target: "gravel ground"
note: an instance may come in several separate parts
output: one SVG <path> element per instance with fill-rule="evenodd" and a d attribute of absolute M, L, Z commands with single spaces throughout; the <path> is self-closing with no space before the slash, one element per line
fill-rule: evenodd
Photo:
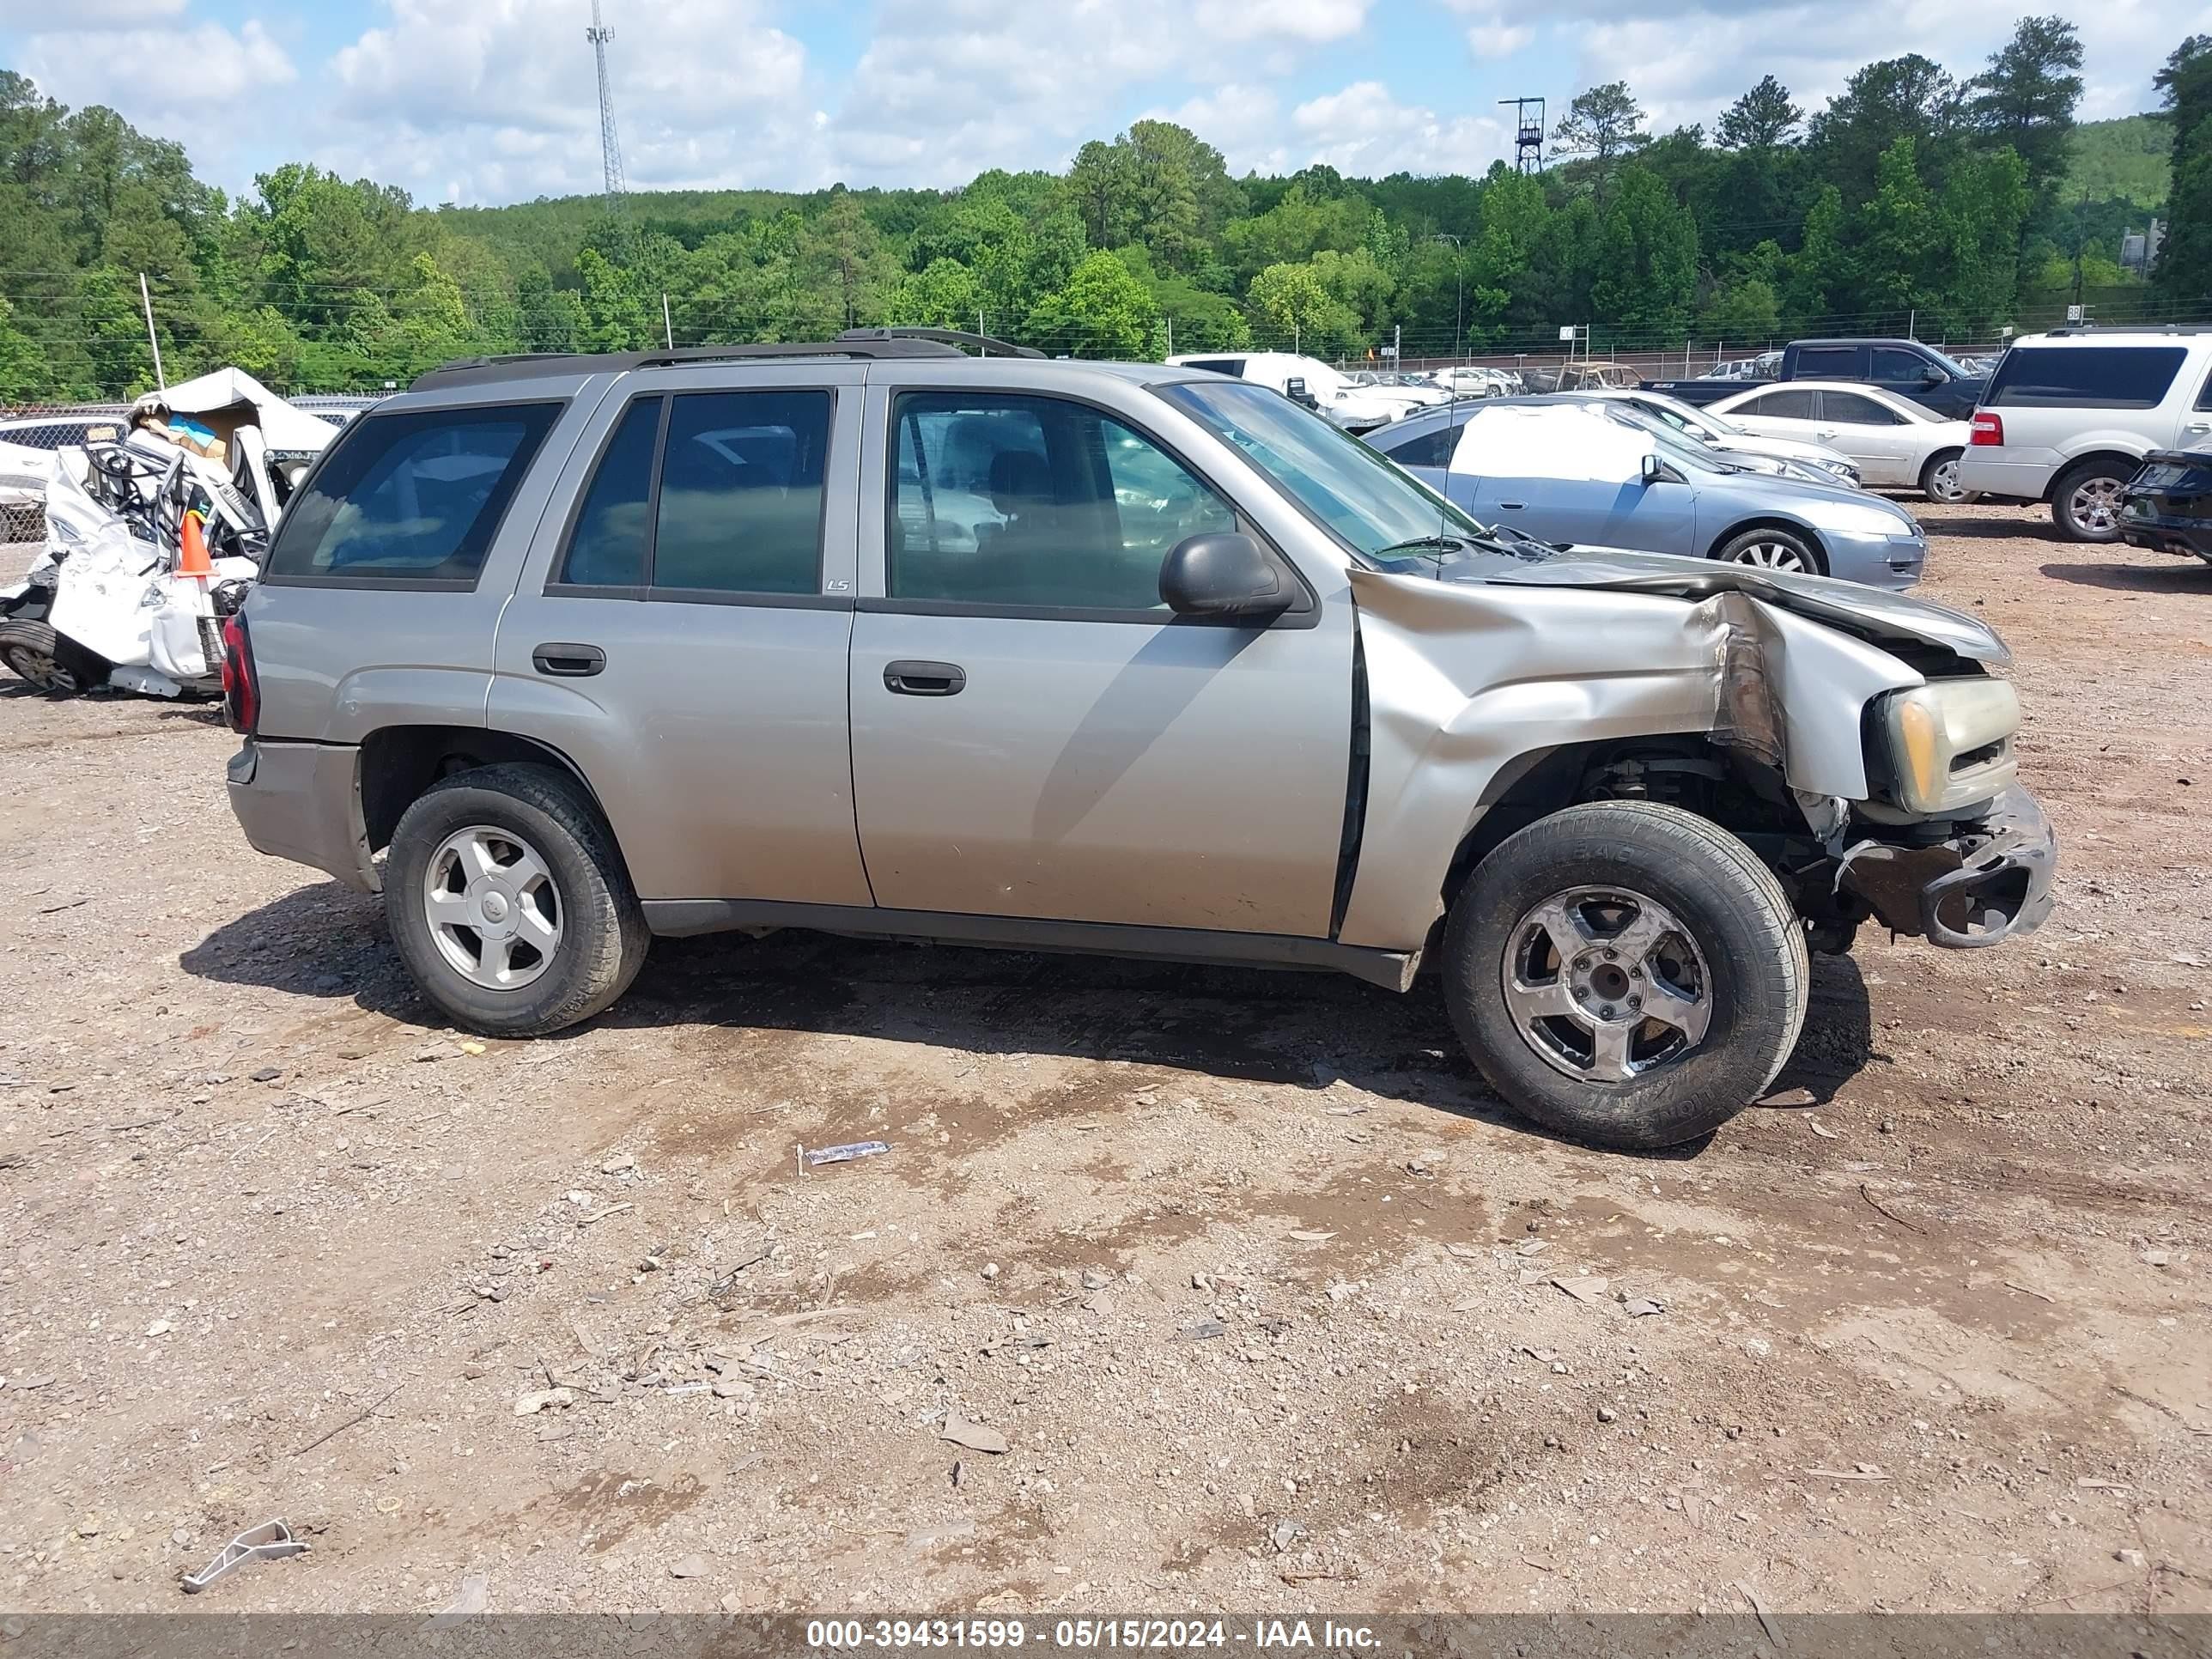
<path fill-rule="evenodd" d="M 1773 1098 L 1691 1153 L 1629 1158 L 1555 1143 L 1504 1115 L 1455 1050 L 1432 988 L 1401 999 L 1346 981 L 781 937 L 663 943 L 628 1000 L 584 1030 L 532 1044 L 477 1043 L 438 1026 L 396 964 L 377 902 L 244 848 L 222 796 L 228 737 L 205 707 L 0 693 L 0 853 L 13 905 L 0 978 L 0 1606 L 47 1610 L 175 1608 L 178 1580 L 242 1527 L 283 1516 L 313 1553 L 236 1573 L 195 1609 L 434 1610 L 481 1575 L 490 1609 L 2212 1609 L 2212 1333 L 2206 1323 L 2212 866 L 2197 800 L 2212 783 L 2212 568 L 2137 551 L 2060 544 L 2040 512 L 1933 507 L 1930 595 L 1990 617 L 2019 651 L 2026 772 L 2063 834 L 2060 910 L 2033 940 L 1957 955 L 1868 936 L 1852 959 L 1820 959 L 1806 1040 Z M 881 1136 L 890 1155 L 800 1175 L 793 1148 Z"/>

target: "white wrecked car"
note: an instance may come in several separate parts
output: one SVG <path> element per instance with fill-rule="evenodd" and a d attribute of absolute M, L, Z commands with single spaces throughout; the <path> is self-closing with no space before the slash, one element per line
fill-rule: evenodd
<path fill-rule="evenodd" d="M 53 452 L 45 483 L 46 549 L 21 583 L 0 592 L 0 661 L 26 682 L 52 693 L 72 694 L 103 685 L 164 696 L 215 688 L 222 669 L 219 624 L 255 580 L 273 524 L 309 459 L 336 435 L 330 423 L 295 409 L 239 370 L 227 369 L 140 399 L 131 410 L 127 435 Z"/>

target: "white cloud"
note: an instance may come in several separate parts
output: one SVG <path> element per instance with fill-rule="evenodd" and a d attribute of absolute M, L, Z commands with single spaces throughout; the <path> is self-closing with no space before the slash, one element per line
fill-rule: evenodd
<path fill-rule="evenodd" d="M 1270 173 L 1296 170 L 1297 166 L 1284 142 L 1279 100 L 1270 88 L 1249 84 L 1231 83 L 1189 100 L 1176 108 L 1149 111 L 1145 118 L 1161 118 L 1182 125 L 1221 151 L 1232 176 L 1254 172 Z"/>
<path fill-rule="evenodd" d="M 186 9 L 187 0 L 74 0 L 64 18 L 52 0 L 0 0 L 0 27 L 52 33 L 88 32 L 118 28 L 142 29 L 162 19 L 180 16 Z M 57 23 L 66 23 L 66 29 L 56 29 Z"/>
<path fill-rule="evenodd" d="M 337 52 L 329 67 L 337 88 L 328 121 L 317 124 L 319 164 L 400 185 L 426 199 L 475 202 L 597 189 L 600 177 L 596 80 L 580 7 L 568 0 L 476 0 L 459 8 L 438 0 L 392 0 L 390 20 Z M 626 179 L 636 187 L 811 185 L 830 182 L 812 117 L 804 46 L 767 19 L 761 0 L 665 0 L 634 24 L 612 8 L 610 71 Z M 712 50 L 671 50 L 667 42 L 712 42 Z"/>
<path fill-rule="evenodd" d="M 131 118 L 191 128 L 204 120 L 210 109 L 291 83 L 298 74 L 289 57 L 258 20 L 248 19 L 235 33 L 214 21 L 170 27 L 99 28 L 94 31 L 50 31 L 32 34 L 26 43 L 24 69 L 45 92 L 67 104 L 110 104 Z"/>
<path fill-rule="evenodd" d="M 1449 172 L 1478 174 L 1506 154 L 1507 136 L 1503 124 L 1486 116 L 1443 118 L 1430 107 L 1401 102 L 1380 82 L 1363 81 L 1299 105 L 1291 117 L 1309 161 L 1325 163 L 1346 174 L 1375 178 L 1401 171 L 1419 174 Z"/>
<path fill-rule="evenodd" d="M 951 185 L 988 167 L 1060 167 L 1084 139 L 1108 136 L 1127 125 L 1124 100 L 1132 89 L 1205 64 L 1230 64 L 1248 87 L 1254 77 L 1286 76 L 1316 47 L 1349 38 L 1362 27 L 1375 0 L 1069 0 L 1046 5 L 1030 0 L 887 0 L 833 123 L 832 144 L 844 173 L 858 181 Z M 1193 123 L 1201 137 L 1222 146 L 1225 135 Z"/>
<path fill-rule="evenodd" d="M 1465 30 L 1465 37 L 1472 54 L 1479 59 L 1505 58 L 1522 50 L 1534 41 L 1536 30 L 1528 25 L 1508 24 L 1494 15 L 1490 20 L 1472 24 Z"/>

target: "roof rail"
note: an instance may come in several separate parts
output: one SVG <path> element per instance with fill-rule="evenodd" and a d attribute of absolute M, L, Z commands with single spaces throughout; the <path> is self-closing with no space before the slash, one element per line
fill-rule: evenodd
<path fill-rule="evenodd" d="M 2065 325 L 2040 331 L 2045 335 L 2072 337 L 2103 334 L 2152 334 L 2191 335 L 2212 333 L 2212 324 L 2144 323 L 2095 325 L 2090 324 Z"/>
<path fill-rule="evenodd" d="M 611 354 L 523 354 L 471 358 L 451 362 L 417 375 L 408 390 L 424 391 L 492 384 L 552 374 L 622 374 L 646 368 L 722 362 L 787 359 L 908 359 L 965 356 L 954 345 L 921 338 L 843 339 L 834 343 L 777 343 L 699 346 Z"/>
<path fill-rule="evenodd" d="M 904 341 L 935 343 L 955 347 L 974 347 L 984 353 L 1042 361 L 1048 355 L 1038 349 L 1020 346 L 977 332 L 919 326 L 894 327 L 848 329 L 836 337 L 839 343 L 889 343 Z"/>
<path fill-rule="evenodd" d="M 421 374 L 410 383 L 410 391 L 425 391 L 494 384 L 550 374 L 622 374 L 646 368 L 711 362 L 805 358 L 896 360 L 965 356 L 963 346 L 1012 357 L 1042 358 L 1045 353 L 976 333 L 934 327 L 849 329 L 827 343 L 773 343 L 699 346 L 607 354 L 517 354 L 456 360 Z"/>

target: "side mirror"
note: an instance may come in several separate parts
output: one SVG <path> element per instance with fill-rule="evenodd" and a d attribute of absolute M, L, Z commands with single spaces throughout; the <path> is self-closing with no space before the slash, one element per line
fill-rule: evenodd
<path fill-rule="evenodd" d="M 1294 596 L 1282 572 L 1252 538 L 1239 533 L 1212 533 L 1190 537 L 1175 546 L 1164 559 L 1158 581 L 1161 599 L 1178 616 L 1264 618 L 1289 609 Z"/>
<path fill-rule="evenodd" d="M 1664 465 L 1655 453 L 1646 452 L 1641 456 L 1641 482 L 1647 486 L 1659 483 L 1665 476 Z"/>
<path fill-rule="evenodd" d="M 1924 385 L 1936 386 L 1944 384 L 1949 378 L 1941 368 L 1933 364 L 1924 366 L 1922 379 Z"/>
<path fill-rule="evenodd" d="M 1285 381 L 1285 392 L 1291 400 L 1310 409 L 1317 407 L 1317 400 L 1308 390 L 1306 380 L 1302 377 L 1291 377 Z"/>

